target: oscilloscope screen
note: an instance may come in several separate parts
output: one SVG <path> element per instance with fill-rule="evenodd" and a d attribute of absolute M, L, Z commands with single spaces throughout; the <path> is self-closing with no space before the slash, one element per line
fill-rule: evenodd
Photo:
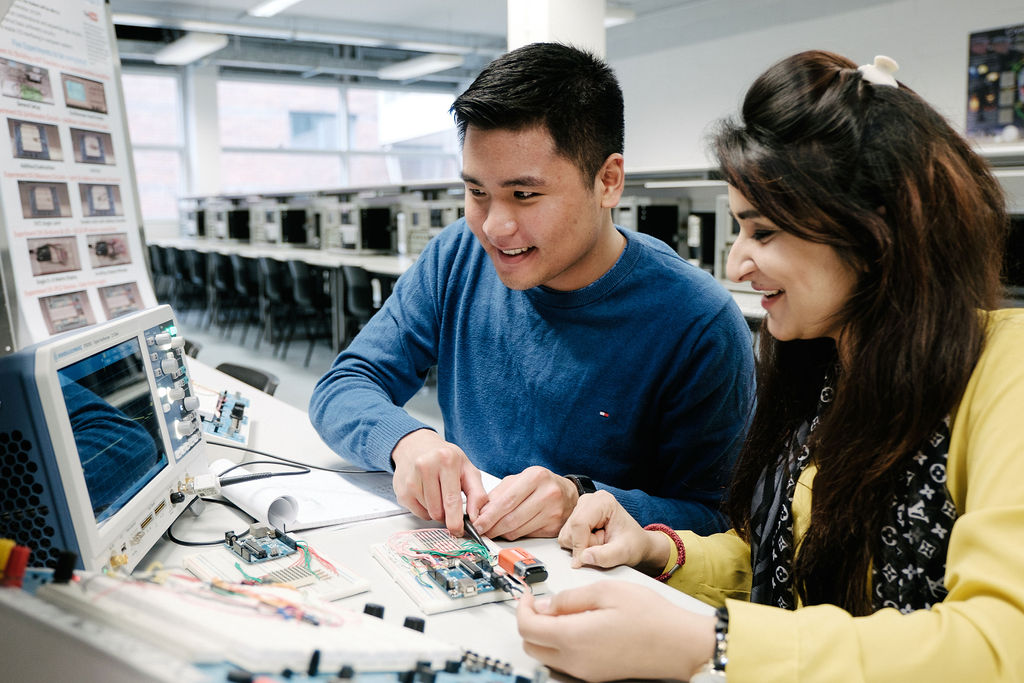
<path fill-rule="evenodd" d="M 132 339 L 67 366 L 58 372 L 65 402 L 94 515 L 98 524 L 115 514 L 169 463 L 159 428 L 159 418 L 146 372 L 141 348 L 137 339 Z"/>

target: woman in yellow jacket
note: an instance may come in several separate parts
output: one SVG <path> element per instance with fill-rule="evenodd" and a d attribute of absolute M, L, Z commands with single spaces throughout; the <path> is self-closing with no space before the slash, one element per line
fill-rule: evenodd
<path fill-rule="evenodd" d="M 760 290 L 766 314 L 760 342 L 758 404 L 727 502 L 734 530 L 707 537 L 654 525 L 643 530 L 609 495 L 585 495 L 558 536 L 577 566 L 631 565 L 719 608 L 715 617 L 692 614 L 641 586 L 606 582 L 520 603 L 518 617 L 527 652 L 554 667 L 587 679 L 652 678 L 746 681 L 1024 681 L 1024 309 L 999 310 L 1001 252 L 1008 225 L 1002 194 L 986 165 L 929 105 L 893 77 L 897 65 L 885 57 L 863 67 L 831 53 L 808 51 L 780 61 L 759 77 L 747 93 L 739 120 L 722 122 L 713 140 L 740 231 L 727 263 L 729 277 Z"/>

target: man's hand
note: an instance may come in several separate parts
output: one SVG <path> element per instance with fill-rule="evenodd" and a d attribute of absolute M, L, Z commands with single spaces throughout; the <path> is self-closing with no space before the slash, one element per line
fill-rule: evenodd
<path fill-rule="evenodd" d="M 575 485 L 571 481 L 540 466 L 531 466 L 519 474 L 506 477 L 490 493 L 488 501 L 482 508 L 478 517 L 470 515 L 475 527 L 480 533 L 489 537 L 502 537 L 511 541 L 526 536 L 555 537 L 572 512 L 579 497 Z"/>
<path fill-rule="evenodd" d="M 463 511 L 462 492 L 466 493 L 466 510 L 472 520 L 489 499 L 482 485 L 480 472 L 459 447 L 442 439 L 436 432 L 428 429 L 420 429 L 404 436 L 396 445 L 391 456 L 395 467 L 393 486 L 398 502 L 420 518 L 444 522 L 454 537 L 463 535 Z"/>

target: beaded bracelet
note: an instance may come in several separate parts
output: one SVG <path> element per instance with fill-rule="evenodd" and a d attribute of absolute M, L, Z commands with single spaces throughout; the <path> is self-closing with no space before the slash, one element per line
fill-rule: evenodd
<path fill-rule="evenodd" d="M 643 530 L 654 531 L 659 531 L 666 534 L 674 543 L 676 547 L 677 553 L 676 563 L 670 570 L 654 578 L 658 581 L 665 582 L 685 563 L 685 548 L 681 539 L 675 530 L 664 524 L 656 523 L 645 526 Z"/>

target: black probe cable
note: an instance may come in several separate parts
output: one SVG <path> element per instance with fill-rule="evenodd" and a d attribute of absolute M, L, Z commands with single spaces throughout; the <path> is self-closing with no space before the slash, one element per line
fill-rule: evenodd
<path fill-rule="evenodd" d="M 333 468 L 320 466 L 289 459 L 278 455 L 244 446 L 224 443 L 217 443 L 212 445 L 240 450 L 275 459 L 288 464 L 304 467 L 311 469 L 337 473 L 350 474 L 391 473 L 384 470 L 372 470 L 353 468 Z"/>

